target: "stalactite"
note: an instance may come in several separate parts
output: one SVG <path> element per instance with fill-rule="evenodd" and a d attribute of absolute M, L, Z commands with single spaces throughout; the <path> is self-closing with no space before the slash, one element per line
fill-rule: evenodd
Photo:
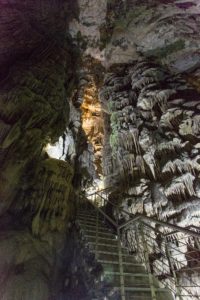
<path fill-rule="evenodd" d="M 178 151 L 179 151 L 185 147 L 188 143 L 186 140 L 186 142 L 182 142 L 181 140 L 177 138 L 173 138 L 173 140 L 171 141 L 162 142 L 158 144 L 156 151 L 157 154 L 164 152 L 167 153 L 172 153 Z"/>
<path fill-rule="evenodd" d="M 175 159 L 174 161 L 170 161 L 166 163 L 166 165 L 162 168 L 162 172 L 169 172 L 173 173 L 173 174 L 177 172 L 177 171 L 181 173 L 189 172 L 193 174 L 195 174 L 195 171 L 200 171 L 200 166 L 195 160 L 187 159 L 179 160 L 181 159 Z"/>
<path fill-rule="evenodd" d="M 148 84 L 151 84 L 155 82 L 155 80 L 156 79 L 152 78 L 145 77 L 136 81 L 135 80 L 135 74 L 132 79 L 132 89 L 135 90 L 140 90 L 145 86 Z"/>
<path fill-rule="evenodd" d="M 153 196 L 147 190 L 140 195 L 141 206 L 136 205 L 137 209 L 133 208 L 134 214 L 143 207 L 145 212 L 152 216 L 167 220 L 184 214 L 184 202 L 189 209 L 188 203 L 195 203 L 194 199 L 197 195 L 196 181 L 200 170 L 198 157 L 200 148 L 198 143 L 199 125 L 199 118 L 196 112 L 198 101 L 187 100 L 187 92 L 193 94 L 192 90 L 183 79 L 179 76 L 171 74 L 167 70 L 147 61 L 144 60 L 131 66 L 125 66 L 123 71 L 110 74 L 109 80 L 104 82 L 103 91 L 107 91 L 103 101 L 110 106 L 111 122 L 111 133 L 110 138 L 113 161 L 112 172 L 116 175 L 112 179 L 117 181 L 117 174 L 121 173 L 118 178 L 128 178 L 132 175 L 136 181 L 145 178 L 151 178 L 151 182 L 159 184 L 159 191 Z M 186 222 L 193 222 L 195 219 L 193 212 L 190 219 Z M 121 86 L 120 91 L 116 88 L 119 83 L 121 81 Z M 133 92 L 133 100 L 128 101 L 127 94 L 131 98 Z M 130 84 L 123 86 L 123 82 L 127 82 Z M 183 207 L 177 205 L 177 202 L 183 204 Z M 138 183 L 131 182 L 132 187 Z"/>
<path fill-rule="evenodd" d="M 196 193 L 195 192 L 193 184 L 195 177 L 189 173 L 187 173 L 177 178 L 174 178 L 174 179 L 168 188 L 166 188 L 165 192 L 166 196 L 175 195 L 181 195 L 186 196 L 186 190 L 190 196 L 195 196 Z"/>
<path fill-rule="evenodd" d="M 155 148 L 151 147 L 148 152 L 144 155 L 143 156 L 143 157 L 145 161 L 149 167 L 154 178 L 156 179 L 157 175 L 156 176 L 157 170 L 157 166 L 156 161 L 154 156 L 155 152 Z"/>

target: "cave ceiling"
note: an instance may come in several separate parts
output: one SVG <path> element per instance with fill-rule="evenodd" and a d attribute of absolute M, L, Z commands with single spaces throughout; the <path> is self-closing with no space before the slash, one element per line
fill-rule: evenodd
<path fill-rule="evenodd" d="M 98 2 L 88 0 L 66 1 L 53 1 L 49 4 L 42 1 L 26 3 L 17 1 L 13 4 L 8 0 L 1 3 L 1 45 L 0 54 L 2 102 L 1 120 L 2 124 L 2 179 L 4 183 L 2 191 L 2 198 L 8 199 L 1 208 L 6 211 L 18 192 L 17 186 L 23 178 L 23 171 L 35 162 L 42 153 L 42 159 L 48 155 L 53 158 L 67 160 L 75 171 L 77 184 L 83 186 L 102 176 L 112 181 L 118 174 L 118 170 L 114 170 L 116 162 L 110 161 L 107 153 L 112 153 L 114 160 L 119 156 L 122 162 L 128 154 L 119 143 L 114 133 L 116 129 L 125 143 L 127 137 L 125 131 L 128 127 L 133 132 L 132 143 L 136 145 L 141 138 L 138 132 L 145 120 L 152 131 L 158 126 L 157 121 L 170 124 L 171 131 L 176 132 L 175 138 L 183 137 L 183 144 L 195 148 L 192 155 L 198 151 L 198 118 L 199 68 L 199 47 L 200 3 L 196 0 L 186 1 L 182 0 L 172 1 L 103 0 Z M 142 117 L 141 121 L 133 103 L 129 104 L 127 94 L 134 99 L 134 92 L 138 93 L 139 87 L 147 88 L 148 84 L 160 83 L 157 91 L 159 100 L 163 97 L 162 89 L 169 90 L 170 96 L 178 105 L 176 109 L 167 103 L 154 105 L 147 100 L 155 93 L 155 85 L 145 101 L 143 94 L 139 96 L 137 105 Z M 133 79 L 130 80 L 131 68 L 143 61 L 152 64 L 149 76 L 147 67 L 144 75 L 141 67 L 136 73 L 136 81 L 140 76 L 147 76 L 146 82 L 143 78 L 134 91 Z M 147 180 L 155 180 L 157 175 L 145 153 L 138 153 L 149 167 Z M 165 78 L 167 72 L 171 74 L 175 87 L 165 85 Z M 176 88 L 180 89 L 175 80 L 182 81 L 185 86 L 174 100 Z M 138 157 L 137 163 L 144 172 L 145 166 Z M 119 102 L 118 106 L 113 106 L 113 96 Z M 136 127 L 130 125 L 136 119 Z M 112 96 L 112 88 L 117 95 Z M 17 100 L 11 103 L 12 96 Z M 133 168 L 137 169 L 132 160 Z M 145 128 L 142 133 L 145 137 Z M 176 122 L 172 119 L 176 116 Z M 195 173 L 195 179 L 199 175 Z"/>

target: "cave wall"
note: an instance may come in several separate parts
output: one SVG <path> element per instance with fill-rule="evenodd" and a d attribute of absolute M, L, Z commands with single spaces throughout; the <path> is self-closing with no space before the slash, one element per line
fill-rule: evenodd
<path fill-rule="evenodd" d="M 66 241 L 66 231 L 74 208 L 72 182 L 74 170 L 71 162 L 60 161 L 49 157 L 46 151 L 47 144 L 56 142 L 63 134 L 69 122 L 69 99 L 74 86 L 75 71 L 72 67 L 75 63 L 78 52 L 74 50 L 70 38 L 67 33 L 68 21 L 74 10 L 75 2 L 57 1 L 11 1 L 7 0 L 0 3 L 0 114 L 0 188 L 1 237 L 0 242 L 1 263 L 0 270 L 1 275 L 0 284 L 0 298 L 8 300 L 29 299 L 52 299 L 61 294 L 62 286 L 63 251 Z M 61 284 L 56 284 L 59 277 Z"/>
<path fill-rule="evenodd" d="M 122 192 L 116 202 L 133 213 L 139 212 L 183 225 L 198 224 L 199 210 L 199 64 L 199 18 L 200 6 L 198 1 L 117 0 L 33 1 L 5 0 L 0 5 L 0 161 L 1 166 L 0 177 L 1 185 L 0 196 L 1 236 L 0 247 L 1 257 L 7 257 L 6 262 L 1 264 L 0 290 L 2 299 L 30 299 L 29 290 L 33 290 L 32 299 L 46 299 L 58 297 L 62 292 L 64 282 L 62 252 L 65 245 L 69 221 L 74 212 L 74 201 L 73 185 L 78 189 L 91 183 L 96 176 L 94 165 L 94 152 L 81 126 L 81 108 L 87 88 L 93 83 L 100 89 L 104 78 L 103 86 L 100 92 L 101 105 L 104 123 L 103 168 L 107 186 L 120 187 Z M 56 150 L 56 157 L 50 153 L 49 148 Z M 25 280 L 27 275 L 30 279 L 28 286 Z M 51 274 L 56 269 L 56 273 L 53 279 Z M 55 286 L 54 291 L 49 286 Z"/>
<path fill-rule="evenodd" d="M 126 0 L 122 1 L 108 0 L 96 6 L 89 1 L 80 0 L 77 4 L 79 8 L 79 18 L 75 17 L 70 22 L 69 31 L 73 39 L 80 47 L 83 61 L 89 56 L 100 62 L 104 68 L 104 81 L 103 88 L 99 90 L 105 128 L 103 152 L 103 168 L 107 186 L 116 188 L 120 181 L 126 195 L 123 205 L 133 213 L 143 212 L 149 215 L 172 221 L 184 226 L 188 224 L 198 224 L 199 188 L 198 178 L 199 166 L 198 158 L 199 130 L 198 104 L 199 98 L 199 33 L 198 28 L 200 7 L 198 1 L 150 1 Z"/>
<path fill-rule="evenodd" d="M 200 7 L 198 1 L 194 0 L 188 1 L 181 0 L 179 1 L 167 0 L 163 1 L 155 0 L 150 1 L 146 0 L 141 1 L 137 0 L 106 0 L 102 1 L 96 5 L 97 2 L 88 0 L 80 0 L 76 2 L 80 14 L 71 18 L 69 26 L 69 32 L 74 40 L 79 44 L 84 56 L 88 55 L 98 60 L 106 68 L 118 63 L 129 63 L 139 58 L 141 55 L 147 57 L 154 57 L 160 62 L 167 65 L 171 70 L 180 72 L 193 71 L 199 66 L 199 33 L 198 29 L 200 20 L 199 15 Z"/>
<path fill-rule="evenodd" d="M 66 24 L 62 1 L 46 3 L 38 1 L 27 4 L 19 2 L 14 5 L 8 1 L 4 1 L 1 5 L 1 56 L 1 70 L 2 74 L 1 83 L 1 179 L 2 183 L 1 196 L 1 212 L 3 213 L 7 209 L 14 198 L 16 191 L 20 184 L 20 179 L 24 171 L 32 161 L 40 156 L 45 145 L 50 141 L 55 141 L 63 132 L 67 124 L 69 111 L 66 95 L 66 89 L 65 84 L 68 78 L 67 71 L 70 66 L 70 61 L 71 57 L 68 49 L 65 34 L 67 24 Z"/>
<path fill-rule="evenodd" d="M 107 115 L 109 116 L 108 133 L 111 128 L 108 142 L 111 148 L 105 155 L 106 162 L 110 156 L 110 164 L 105 163 L 104 168 L 108 187 L 121 185 L 121 190 L 124 190 L 119 197 L 119 203 L 133 214 L 140 213 L 176 223 L 182 226 L 199 225 L 199 166 L 199 102 L 200 96 L 196 90 L 179 75 L 175 75 L 151 61 L 142 60 L 131 65 L 120 66 L 115 72 L 108 73 L 104 81 L 104 86 L 101 91 L 101 99 L 107 107 Z"/>
<path fill-rule="evenodd" d="M 110 72 L 115 74 L 115 66 L 120 65 L 132 66 L 142 59 L 146 59 L 156 63 L 160 66 L 164 66 L 165 71 L 172 75 L 179 74 L 198 91 L 199 89 L 199 33 L 198 28 L 200 7 L 198 1 L 193 0 L 189 2 L 183 1 L 146 1 L 130 0 L 118 1 L 114 0 L 102 1 L 100 5 L 96 5 L 90 1 L 81 0 L 77 2 L 79 9 L 79 17 L 75 16 L 70 22 L 69 31 L 74 41 L 78 45 L 81 50 L 81 56 L 84 64 L 85 59 L 91 57 L 100 62 L 104 69 L 105 74 Z M 113 170 L 111 158 L 112 154 L 109 135 L 112 128 L 107 124 L 104 138 L 103 155 L 104 156 L 103 163 L 104 173 L 107 178 L 118 173 L 117 169 Z M 123 85 L 123 81 L 129 81 L 124 83 L 124 91 L 129 88 L 130 83 L 127 75 L 116 71 L 116 75 L 118 83 Z M 101 101 L 102 111 L 105 112 L 104 119 L 104 123 L 109 123 L 109 118 L 112 108 L 108 111 L 105 101 Z M 185 96 L 192 101 L 193 94 Z M 130 113 L 127 108 L 126 114 Z M 111 138 L 116 138 L 111 134 Z"/>

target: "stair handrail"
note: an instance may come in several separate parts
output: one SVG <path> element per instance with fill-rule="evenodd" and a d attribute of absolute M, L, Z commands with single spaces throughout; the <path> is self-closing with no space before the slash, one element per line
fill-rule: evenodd
<path fill-rule="evenodd" d="M 173 229 L 175 231 L 174 232 L 167 233 L 162 235 L 166 236 L 174 233 L 177 231 L 181 232 L 200 238 L 200 233 L 198 233 L 194 231 L 189 229 L 190 228 L 195 228 L 200 230 L 198 227 L 191 225 L 187 227 L 181 227 L 177 225 L 173 224 L 146 216 L 141 214 L 137 214 L 135 215 L 131 213 L 124 210 L 125 209 L 120 209 L 120 212 L 126 213 L 131 219 L 119 225 L 118 226 L 118 227 L 120 230 L 130 224 L 139 221 L 149 221 L 155 223 L 159 225 Z M 96 192 L 89 195 L 90 196 L 96 194 L 102 198 L 105 201 L 110 204 L 114 207 L 119 208 L 116 204 L 113 203 L 109 200 L 100 194 L 100 193 L 105 190 L 99 190 L 101 191 L 96 191 Z M 145 223 L 145 225 L 150 227 L 149 224 Z M 102 213 L 106 215 L 103 211 L 101 209 Z M 97 208 L 96 204 L 95 207 L 96 208 Z M 88 200 L 90 199 L 85 198 Z M 107 217 L 111 218 L 108 216 L 107 216 Z M 112 222 L 114 222 L 113 219 Z"/>
<path fill-rule="evenodd" d="M 133 219 L 131 219 L 120 225 L 119 226 L 120 230 L 121 229 L 132 223 L 136 222 L 137 221 L 149 221 L 169 228 L 174 229 L 174 232 L 166 233 L 168 234 L 163 234 L 163 236 L 168 236 L 166 235 L 172 234 L 178 231 L 178 232 L 182 232 L 193 236 L 199 238 L 200 238 L 200 234 L 196 232 L 186 228 L 163 221 L 159 220 L 146 216 L 145 216 L 141 214 L 137 214 Z M 149 227 L 150 227 L 149 224 L 145 223 L 146 226 Z"/>
<path fill-rule="evenodd" d="M 101 192 L 106 190 L 108 189 L 104 189 L 104 190 L 97 191 L 93 193 L 88 195 L 88 196 L 92 196 L 96 194 L 97 195 L 99 196 L 108 203 L 117 208 L 119 207 L 113 203 L 109 200 L 103 196 L 99 194 Z M 130 216 L 134 215 L 133 214 L 122 209 L 120 209 L 120 212 L 122 212 Z"/>
<path fill-rule="evenodd" d="M 121 224 L 119 224 L 112 219 L 106 212 L 93 201 L 84 196 L 84 199 L 90 203 L 96 210 L 100 212 L 103 217 L 107 219 L 115 228 L 119 239 L 121 235 L 120 231 L 124 228 L 136 223 L 135 229 L 137 234 L 138 229 L 143 228 L 142 231 L 147 227 L 152 231 L 157 234 L 161 234 L 164 239 L 163 242 L 167 244 L 167 249 L 168 249 L 168 242 L 166 238 L 176 233 L 182 233 L 188 235 L 193 237 L 197 243 L 197 247 L 192 249 L 199 251 L 200 247 L 199 238 L 200 240 L 200 228 L 196 226 L 192 225 L 185 227 L 181 227 L 177 225 L 173 224 L 146 216 L 142 214 L 137 214 L 135 215 L 122 209 L 119 210 L 119 207 L 103 196 L 101 194 L 102 191 L 97 191 L 91 195 L 97 194 L 104 201 L 102 207 L 105 207 L 108 203 L 115 207 L 119 212 L 124 213 L 129 216 L 129 220 L 127 220 Z M 160 247 L 161 254 L 169 259 L 170 267 L 171 272 L 173 272 L 173 276 L 169 275 L 172 280 L 172 284 L 175 284 L 175 291 L 173 291 L 173 285 L 169 287 L 173 293 L 179 298 L 177 299 L 183 300 L 181 292 L 182 290 L 187 293 L 191 291 L 184 286 L 179 286 L 179 282 L 177 279 L 176 270 L 174 270 L 173 261 L 173 256 L 171 260 L 170 255 L 167 250 L 164 253 Z M 165 233 L 157 228 L 152 226 L 148 223 L 153 223 L 161 226 L 164 228 L 168 228 L 172 229 L 172 231 Z M 179 253 L 181 253 L 184 255 L 190 255 L 185 259 L 193 259 L 194 263 L 196 261 L 196 257 L 190 256 L 192 254 L 182 253 L 179 249 Z M 179 264 L 180 268 L 180 271 L 182 267 L 184 272 L 188 270 L 184 268 L 184 261 L 180 260 L 180 261 L 176 260 Z M 193 280 L 190 280 L 193 285 L 188 288 L 192 288 L 193 286 L 198 287 Z M 154 235 L 150 235 L 151 239 L 155 239 Z M 176 250 L 172 244 L 171 248 Z M 157 272 L 159 271 L 159 268 L 154 271 Z M 183 243 L 181 239 L 181 246 Z M 161 263 L 165 263 L 162 260 Z M 158 275 L 160 273 L 154 273 Z M 189 270 L 191 269 L 189 266 Z M 187 294 L 190 296 L 191 294 Z M 193 230 L 189 229 L 192 228 Z"/>
<path fill-rule="evenodd" d="M 109 216 L 100 208 L 92 201 L 86 197 L 85 196 L 81 196 L 87 201 L 97 210 L 113 225 L 116 229 L 117 231 L 118 226 L 116 222 Z"/>

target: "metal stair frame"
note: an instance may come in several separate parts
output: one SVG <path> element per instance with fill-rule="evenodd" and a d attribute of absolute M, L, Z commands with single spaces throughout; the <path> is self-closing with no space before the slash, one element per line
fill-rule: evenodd
<path fill-rule="evenodd" d="M 98 191 L 91 195 L 93 199 L 89 199 L 84 196 L 80 197 L 82 198 L 81 203 L 83 200 L 86 204 L 88 200 L 89 202 L 97 212 L 96 221 L 95 255 L 96 259 L 98 259 L 98 248 L 100 228 L 99 224 L 100 216 L 111 225 L 115 229 L 118 240 L 116 246 L 118 249 L 119 266 L 121 299 L 124 300 L 126 299 L 125 295 L 124 272 L 123 267 L 124 263 L 123 260 L 121 238 L 123 230 L 131 226 L 135 227 L 136 236 L 142 236 L 143 260 L 146 267 L 149 280 L 149 284 L 151 292 L 151 300 L 158 300 L 156 293 L 156 289 L 153 282 L 153 276 L 149 259 L 150 253 L 148 253 L 148 246 L 145 234 L 145 229 L 147 228 L 151 231 L 158 234 L 162 233 L 162 237 L 165 241 L 166 245 L 168 245 L 167 239 L 175 234 L 180 233 L 190 236 L 195 240 L 198 248 L 196 250 L 200 252 L 200 230 L 198 227 L 192 226 L 185 228 L 159 220 L 154 219 L 143 215 L 137 215 L 135 216 L 128 212 L 123 210 L 119 210 L 129 216 L 129 220 L 121 224 L 119 224 L 104 212 L 102 208 L 108 203 L 110 204 L 117 210 L 117 206 L 110 202 L 108 199 L 101 195 L 102 191 Z M 176 270 L 174 270 L 172 258 L 166 246 L 166 250 L 165 254 L 168 260 L 172 274 L 170 274 L 171 278 L 175 285 L 175 290 L 172 291 L 176 300 L 181 300 L 190 299 L 181 294 L 181 290 L 180 288 Z M 170 231 L 171 232 L 163 233 L 151 226 L 152 223 L 160 226 Z M 191 294 L 191 300 L 196 299 L 200 299 L 200 297 L 196 297 Z M 140 228 L 140 232 L 138 232 L 138 228 Z M 101 200 L 99 204 L 99 199 Z"/>

